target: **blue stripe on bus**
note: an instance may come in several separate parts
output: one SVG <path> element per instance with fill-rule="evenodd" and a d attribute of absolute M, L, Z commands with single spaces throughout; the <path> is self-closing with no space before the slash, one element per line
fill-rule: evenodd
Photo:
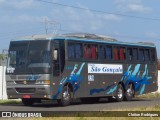
<path fill-rule="evenodd" d="M 104 43 L 111 44 L 122 45 L 137 46 L 151 47 L 155 48 L 155 46 L 153 45 L 145 45 L 142 43 L 143 44 L 138 43 L 140 44 L 136 43 L 128 43 L 117 41 L 113 42 L 100 40 L 96 39 L 97 40 L 90 39 L 86 39 L 72 38 L 64 38 L 58 37 L 56 38 L 46 38 L 46 40 L 59 40 L 74 41 L 78 41 L 89 42 Z M 22 39 L 24 40 L 20 39 L 22 40 L 15 40 L 19 42 L 23 41 L 27 40 L 25 41 L 31 40 L 35 40 L 33 39 Z"/>
<path fill-rule="evenodd" d="M 90 42 L 104 43 L 113 44 L 117 44 L 118 45 L 119 44 L 124 45 L 137 46 L 141 46 L 150 47 L 154 47 L 155 48 L 154 44 L 153 46 L 151 45 L 147 45 L 135 43 L 128 43 L 116 41 L 115 42 L 105 41 L 98 40 L 86 39 L 70 38 L 54 38 L 51 40 L 60 40 L 73 41 L 77 41 Z"/>

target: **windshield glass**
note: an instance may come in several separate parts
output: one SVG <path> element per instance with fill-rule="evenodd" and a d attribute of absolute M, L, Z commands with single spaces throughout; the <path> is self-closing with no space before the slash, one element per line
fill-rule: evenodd
<path fill-rule="evenodd" d="M 24 66 L 26 63 L 27 62 L 26 59 L 27 52 L 26 51 L 28 44 L 26 43 L 22 43 L 20 42 L 16 44 L 14 43 L 10 45 L 9 56 L 9 66 L 12 67 L 16 68 L 15 67 L 17 68 L 22 67 L 24 67 Z"/>
<path fill-rule="evenodd" d="M 45 67 L 49 68 L 50 66 L 49 62 L 50 64 L 50 56 L 49 55 L 50 51 L 44 50 L 30 50 L 29 53 L 28 60 L 29 60 L 28 64 L 29 62 L 28 66 L 29 68 L 32 67 Z"/>
<path fill-rule="evenodd" d="M 8 67 L 7 69 L 8 73 L 30 73 L 31 71 L 35 73 L 47 73 L 45 72 L 49 70 L 48 68 L 50 68 L 50 60 L 51 62 L 50 53 L 50 42 L 46 40 L 37 40 L 33 41 L 12 41 L 10 44 L 9 52 L 8 63 Z"/>

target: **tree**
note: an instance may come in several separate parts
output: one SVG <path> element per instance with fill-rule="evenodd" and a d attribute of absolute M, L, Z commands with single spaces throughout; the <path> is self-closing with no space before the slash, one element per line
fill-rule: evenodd
<path fill-rule="evenodd" d="M 0 66 L 1 66 L 3 61 L 6 60 L 7 60 L 8 55 L 6 54 L 0 54 Z"/>
<path fill-rule="evenodd" d="M 160 59 L 158 59 L 158 70 L 160 70 Z"/>

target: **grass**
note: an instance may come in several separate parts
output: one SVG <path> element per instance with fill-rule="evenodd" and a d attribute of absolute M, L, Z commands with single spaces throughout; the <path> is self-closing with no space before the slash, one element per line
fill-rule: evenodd
<path fill-rule="evenodd" d="M 158 92 L 154 92 L 156 93 L 150 93 L 136 96 L 136 98 L 160 98 L 160 93 Z"/>
<path fill-rule="evenodd" d="M 0 100 L 0 104 L 17 104 L 21 103 L 21 100 Z"/>

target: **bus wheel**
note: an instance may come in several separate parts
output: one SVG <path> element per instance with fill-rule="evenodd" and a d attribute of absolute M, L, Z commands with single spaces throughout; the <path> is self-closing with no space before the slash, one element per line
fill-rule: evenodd
<path fill-rule="evenodd" d="M 32 106 L 34 102 L 34 100 L 32 99 L 26 99 L 22 98 L 22 103 L 26 106 Z"/>
<path fill-rule="evenodd" d="M 128 101 L 132 100 L 132 99 L 134 95 L 134 93 L 133 84 L 129 84 L 126 89 L 125 94 L 125 100 Z"/>
<path fill-rule="evenodd" d="M 120 83 L 117 88 L 115 99 L 118 103 L 119 102 L 123 101 L 124 95 L 124 89 L 122 85 Z"/>
<path fill-rule="evenodd" d="M 65 86 L 63 89 L 61 97 L 62 98 L 57 100 L 57 101 L 59 105 L 66 106 L 70 104 L 71 102 L 71 91 L 69 87 Z"/>

